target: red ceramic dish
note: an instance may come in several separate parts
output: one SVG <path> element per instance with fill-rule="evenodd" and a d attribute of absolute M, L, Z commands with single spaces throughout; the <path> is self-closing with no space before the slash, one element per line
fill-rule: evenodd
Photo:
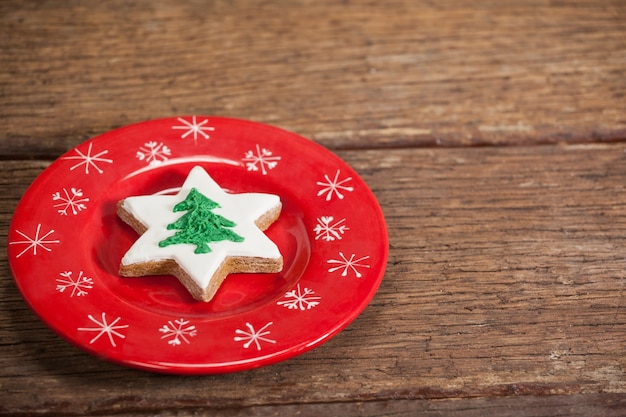
<path fill-rule="evenodd" d="M 362 312 L 380 285 L 387 262 L 388 244 L 385 220 L 373 194 L 356 172 L 332 153 L 313 142 L 286 131 L 259 123 L 218 117 L 188 116 L 155 120 L 123 127 L 89 140 L 60 157 L 36 179 L 20 201 L 9 230 L 8 245 L 9 260 L 18 288 L 37 315 L 63 338 L 89 352 L 110 361 L 146 370 L 185 374 L 205 374 L 238 371 L 274 363 L 305 352 L 337 334 Z M 139 236 L 115 216 L 116 202 L 128 196 L 172 192 L 179 188 L 192 166 L 201 165 L 222 187 L 231 192 L 262 192 L 280 195 L 283 205 L 281 216 L 266 232 L 284 254 L 284 268 L 279 274 L 234 274 L 229 276 L 210 303 L 196 302 L 173 276 L 123 278 L 118 275 L 119 260 Z"/>

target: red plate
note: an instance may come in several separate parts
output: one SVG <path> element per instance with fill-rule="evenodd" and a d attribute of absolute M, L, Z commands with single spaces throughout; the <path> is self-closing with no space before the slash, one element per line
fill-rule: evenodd
<path fill-rule="evenodd" d="M 354 320 L 373 297 L 382 279 L 387 262 L 388 244 L 385 220 L 373 194 L 357 173 L 332 153 L 313 142 L 286 131 L 258 123 L 218 117 L 190 116 L 155 120 L 123 127 L 89 140 L 60 157 L 35 180 L 21 200 L 9 229 L 8 256 L 15 280 L 26 301 L 42 320 L 62 337 L 93 354 L 121 364 L 156 371 L 186 374 L 204 374 L 237 371 L 274 363 L 299 354 L 325 342 Z M 262 192 L 280 195 L 283 205 L 281 216 L 265 233 L 278 245 L 285 260 L 281 274 L 233 274 L 228 277 L 211 303 L 196 302 L 173 276 L 122 278 L 117 273 L 121 257 L 139 236 L 115 216 L 116 201 L 131 195 L 146 195 L 180 188 L 191 167 L 201 165 L 224 189 L 234 192 Z"/>

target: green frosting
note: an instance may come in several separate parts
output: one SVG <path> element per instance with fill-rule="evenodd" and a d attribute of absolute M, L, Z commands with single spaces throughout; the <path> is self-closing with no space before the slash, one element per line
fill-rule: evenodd
<path fill-rule="evenodd" d="M 173 209 L 174 212 L 187 211 L 179 219 L 167 226 L 167 230 L 177 230 L 175 234 L 159 242 L 159 247 L 164 247 L 175 244 L 193 244 L 197 246 L 193 253 L 199 254 L 212 252 L 208 243 L 226 240 L 237 242 L 241 242 L 245 239 L 229 229 L 237 225 L 234 222 L 212 212 L 213 209 L 220 207 L 219 204 L 211 200 L 198 191 L 196 188 L 192 188 L 188 194 L 185 200 L 175 205 Z"/>

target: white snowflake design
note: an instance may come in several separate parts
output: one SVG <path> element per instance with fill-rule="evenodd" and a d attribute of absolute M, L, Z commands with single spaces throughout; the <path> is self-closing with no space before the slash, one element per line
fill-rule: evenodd
<path fill-rule="evenodd" d="M 277 166 L 278 162 L 281 158 L 280 156 L 273 156 L 271 151 L 265 148 L 261 148 L 257 143 L 255 150 L 248 150 L 242 160 L 246 165 L 248 171 L 261 171 L 263 175 L 267 175 L 268 171 L 273 169 Z"/>
<path fill-rule="evenodd" d="M 173 346 L 181 345 L 181 340 L 188 344 L 190 343 L 187 337 L 195 337 L 197 333 L 195 325 L 190 325 L 190 321 L 181 318 L 173 321 L 171 320 L 160 328 L 159 332 L 163 333 L 162 339 L 170 338 L 167 343 Z"/>
<path fill-rule="evenodd" d="M 106 314 L 104 311 L 101 315 L 101 322 L 90 314 L 88 316 L 89 320 L 93 322 L 98 327 L 90 327 L 78 328 L 79 331 L 98 332 L 96 336 L 91 339 L 89 343 L 92 344 L 105 334 L 108 336 L 109 341 L 114 348 L 116 345 L 114 336 L 124 339 L 126 336 L 117 330 L 129 328 L 129 325 L 115 325 L 121 320 L 120 316 L 116 318 L 110 323 L 107 322 Z"/>
<path fill-rule="evenodd" d="M 349 259 L 342 252 L 338 252 L 341 259 L 330 259 L 326 263 L 338 265 L 332 267 L 328 269 L 328 272 L 334 272 L 340 270 L 342 270 L 341 276 L 346 277 L 348 274 L 348 270 L 352 270 L 355 274 L 356 278 L 361 278 L 362 274 L 358 270 L 357 268 L 369 268 L 370 266 L 366 264 L 362 264 L 361 262 L 369 258 L 369 256 L 365 256 L 357 259 L 355 259 L 356 255 L 352 254 Z"/>
<path fill-rule="evenodd" d="M 202 136 L 206 140 L 211 137 L 204 131 L 214 131 L 216 128 L 209 126 L 204 126 L 208 123 L 208 119 L 204 119 L 204 120 L 198 123 L 194 114 L 191 121 L 186 120 L 180 117 L 176 119 L 183 124 L 181 125 L 173 126 L 172 129 L 183 130 L 187 130 L 181 136 L 182 139 L 184 139 L 193 133 L 194 144 L 197 144 L 198 135 Z"/>
<path fill-rule="evenodd" d="M 314 291 L 305 287 L 303 290 L 298 283 L 296 289 L 286 292 L 284 297 L 286 300 L 277 302 L 278 305 L 281 305 L 289 309 L 298 309 L 302 311 L 308 310 L 319 305 L 321 297 L 313 295 Z"/>
<path fill-rule="evenodd" d="M 155 141 L 146 142 L 142 147 L 140 147 L 136 154 L 137 158 L 142 161 L 146 161 L 151 166 L 157 165 L 167 160 L 170 155 L 171 157 L 171 150 L 165 145 L 162 142 L 158 143 Z"/>
<path fill-rule="evenodd" d="M 322 239 L 328 241 L 341 240 L 343 235 L 349 228 L 344 224 L 345 218 L 340 220 L 333 223 L 335 217 L 331 216 L 323 216 L 317 219 L 318 224 L 315 226 L 314 231 L 316 233 L 315 240 Z"/>
<path fill-rule="evenodd" d="M 60 273 L 61 277 L 56 279 L 57 283 L 56 290 L 62 293 L 66 291 L 71 289 L 70 297 L 77 296 L 83 296 L 88 294 L 88 290 L 93 288 L 93 279 L 83 275 L 83 271 L 80 271 L 78 276 L 74 279 L 71 271 L 67 271 Z"/>
<path fill-rule="evenodd" d="M 86 154 L 82 153 L 79 149 L 74 149 L 77 155 L 67 156 L 61 159 L 76 159 L 82 161 L 70 167 L 70 171 L 71 171 L 83 165 L 85 166 L 85 174 L 89 174 L 89 168 L 92 167 L 99 173 L 102 174 L 103 170 L 95 162 L 104 163 L 110 163 L 114 162 L 110 159 L 102 158 L 102 156 L 107 154 L 108 150 L 102 151 L 92 156 L 92 143 L 89 143 L 88 149 Z"/>
<path fill-rule="evenodd" d="M 58 213 L 62 215 L 67 216 L 70 210 L 73 215 L 77 215 L 81 211 L 86 209 L 85 203 L 89 201 L 89 198 L 83 198 L 83 193 L 81 189 L 77 189 L 72 187 L 69 192 L 66 188 L 59 192 L 54 193 L 52 196 L 52 201 L 60 201 L 53 206 L 58 209 Z"/>
<path fill-rule="evenodd" d="M 51 230 L 41 236 L 40 237 L 41 229 L 42 225 L 38 223 L 34 239 L 30 237 L 24 233 L 18 230 L 15 231 L 26 240 L 22 240 L 9 242 L 9 245 L 15 245 L 24 244 L 28 245 L 25 249 L 16 256 L 16 259 L 20 257 L 25 253 L 32 249 L 33 255 L 37 256 L 37 249 L 40 248 L 48 252 L 52 252 L 50 248 L 45 245 L 61 243 L 59 240 L 45 240 L 54 233 L 54 230 Z"/>
<path fill-rule="evenodd" d="M 325 201 L 330 201 L 334 194 L 340 199 L 342 199 L 345 197 L 342 191 L 347 192 L 351 192 L 355 189 L 351 186 L 343 185 L 352 180 L 352 178 L 350 177 L 340 180 L 339 181 L 340 170 L 337 170 L 335 176 L 331 181 L 330 177 L 326 174 L 324 176 L 326 182 L 317 182 L 317 185 L 324 187 L 317 193 L 317 197 L 326 194 Z"/>
<path fill-rule="evenodd" d="M 239 342 L 244 341 L 243 347 L 247 349 L 254 343 L 258 351 L 261 350 L 261 346 L 260 341 L 271 343 L 276 343 L 276 341 L 265 337 L 267 335 L 271 332 L 266 330 L 274 322 L 269 322 L 256 332 L 254 328 L 250 323 L 246 322 L 245 324 L 248 329 L 248 331 L 237 329 L 236 328 L 235 333 L 242 336 L 235 336 L 233 341 Z"/>

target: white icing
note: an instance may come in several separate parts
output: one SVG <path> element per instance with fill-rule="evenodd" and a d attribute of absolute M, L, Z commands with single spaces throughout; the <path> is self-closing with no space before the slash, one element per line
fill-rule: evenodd
<path fill-rule="evenodd" d="M 208 174 L 203 168 L 196 166 L 190 172 L 183 185 L 176 195 L 156 195 L 127 197 L 123 203 L 123 208 L 144 225 L 147 229 L 126 253 L 121 262 L 125 266 L 157 260 L 174 259 L 201 288 L 207 288 L 214 273 L 227 257 L 257 257 L 279 259 L 281 255 L 276 245 L 255 225 L 255 221 L 280 204 L 280 199 L 276 195 L 256 193 L 234 194 L 226 193 Z M 185 199 L 191 188 L 195 189 L 221 206 L 212 210 L 237 224 L 231 230 L 245 239 L 241 242 L 222 241 L 209 243 L 212 252 L 204 254 L 194 254 L 195 244 L 174 244 L 160 248 L 159 242 L 174 234 L 176 230 L 167 230 L 167 225 L 174 222 L 182 216 L 185 212 L 174 212 L 172 207 Z"/>

